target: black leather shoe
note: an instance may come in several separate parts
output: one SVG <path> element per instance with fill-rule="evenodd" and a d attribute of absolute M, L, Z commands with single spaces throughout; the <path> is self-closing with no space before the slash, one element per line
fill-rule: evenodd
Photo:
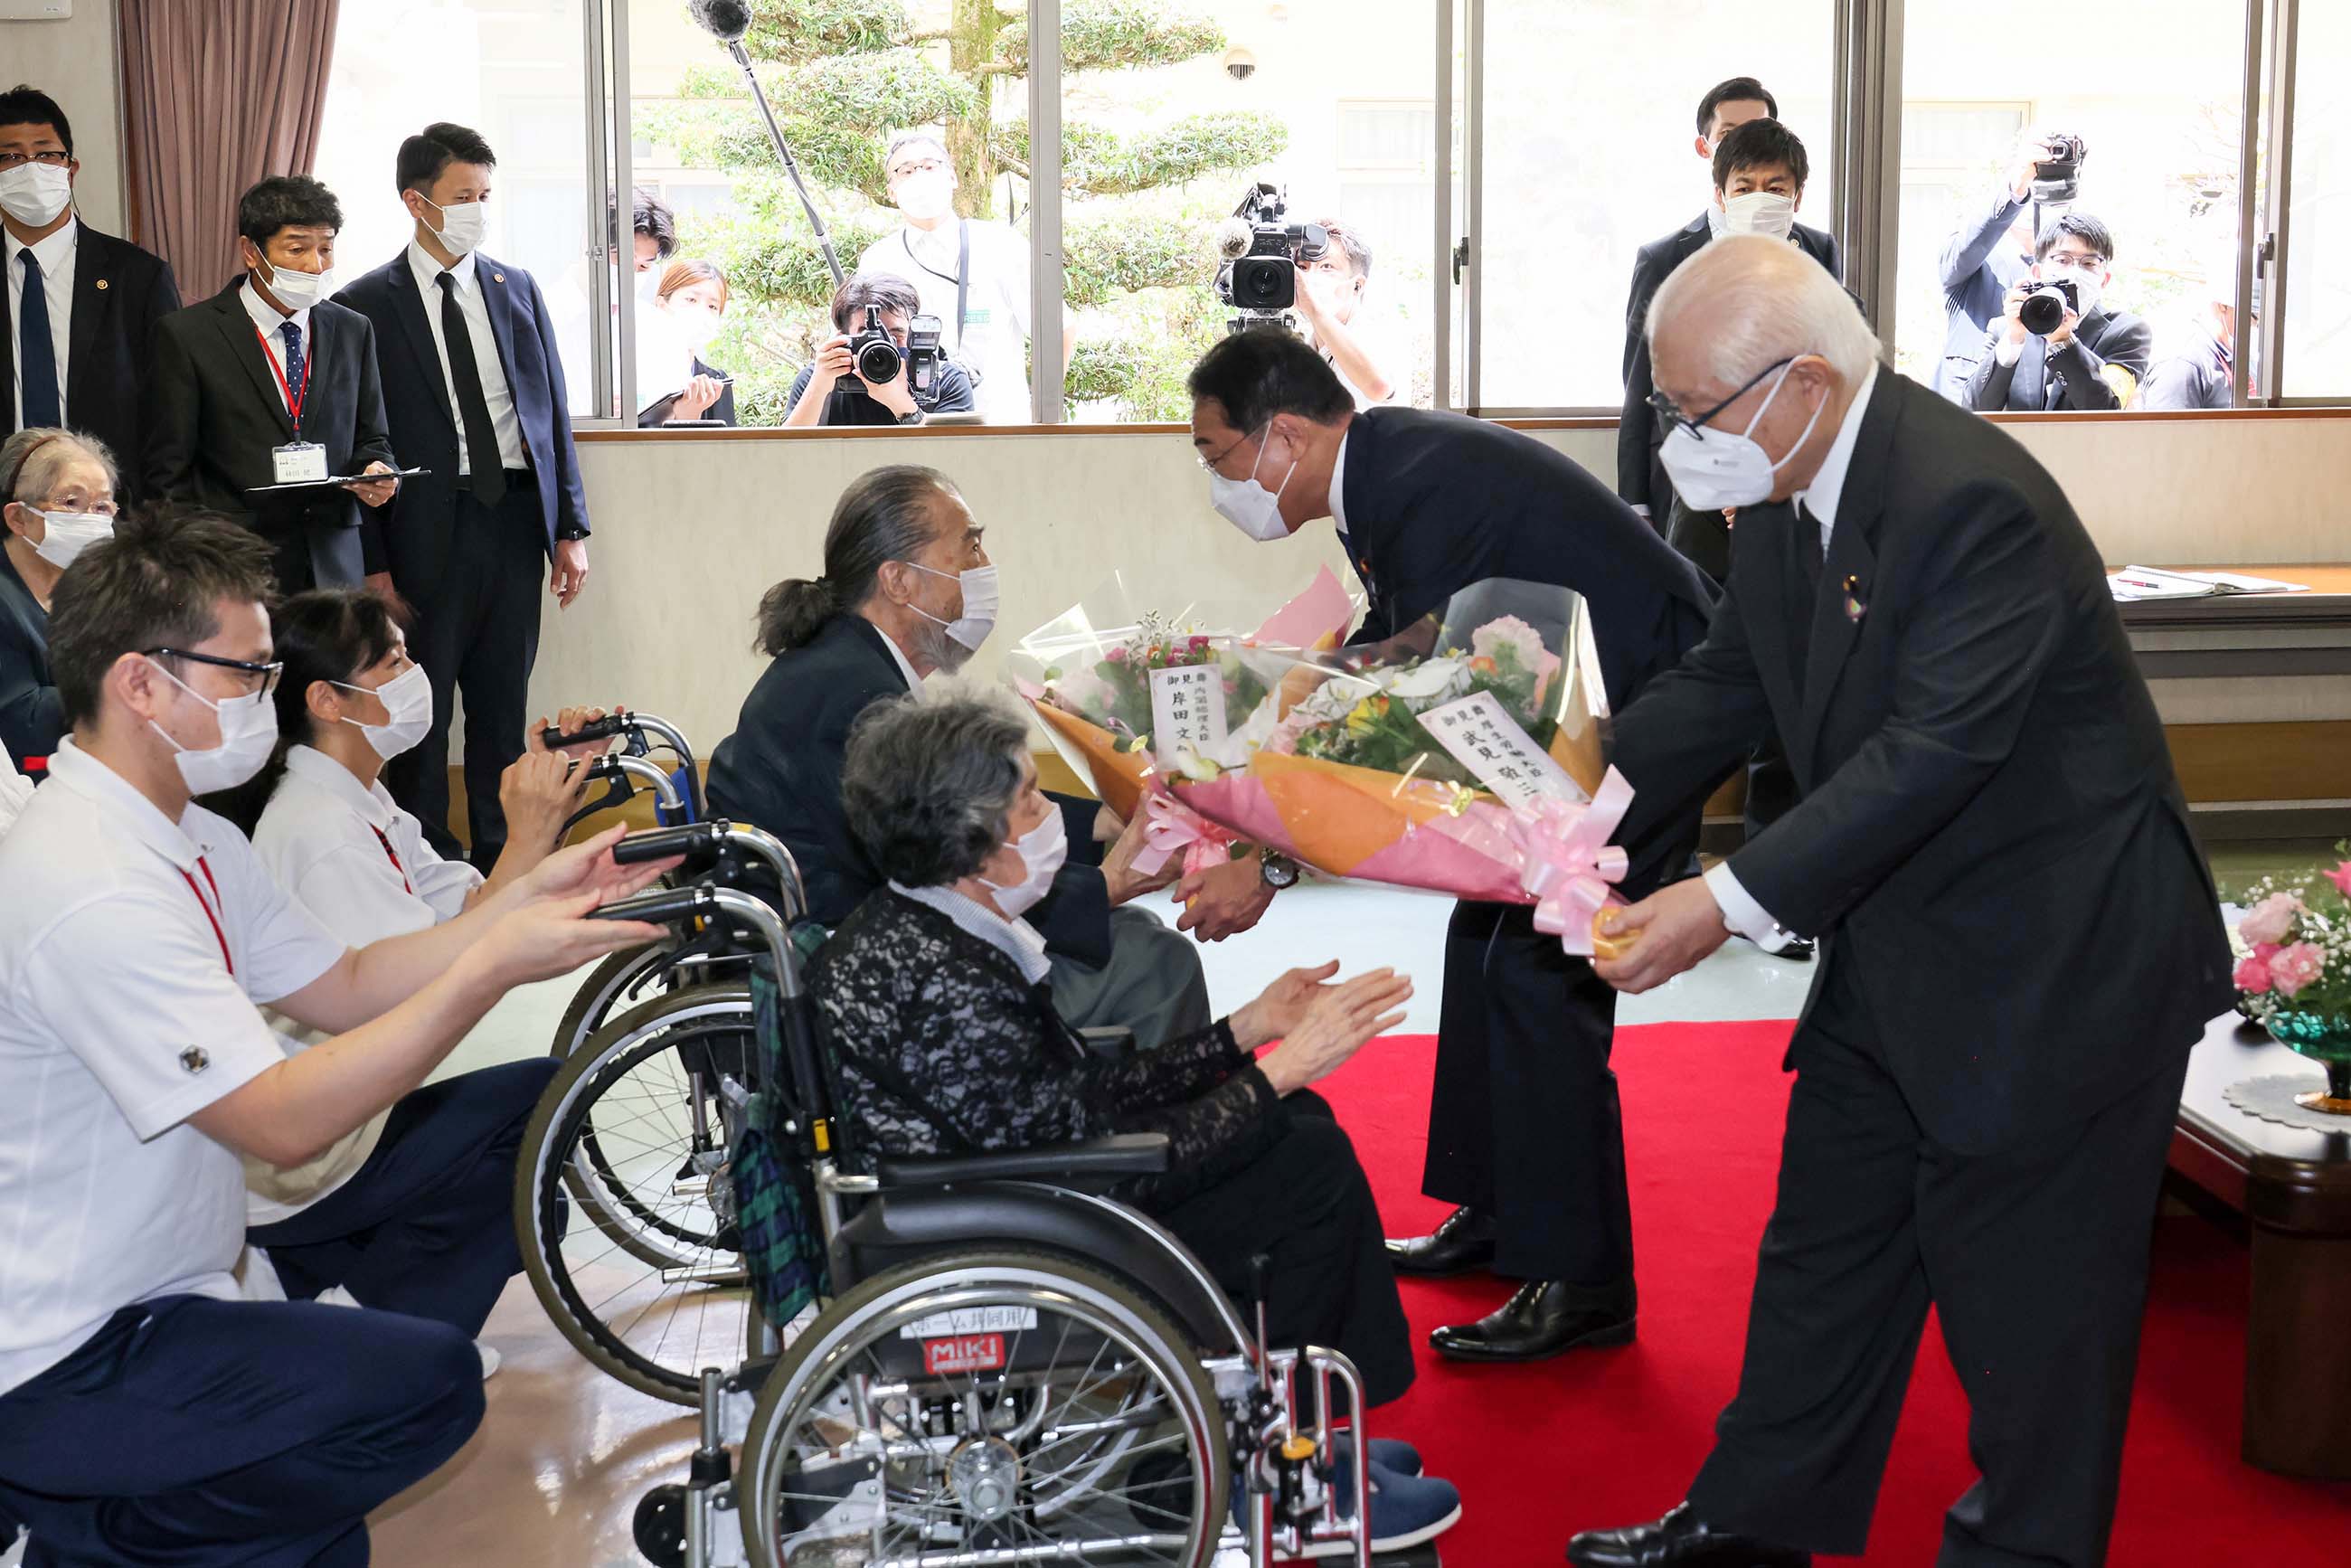
<path fill-rule="evenodd" d="M 1430 1334 L 1430 1344 L 1440 1354 L 1454 1359 L 1490 1362 L 1520 1362 L 1547 1358 L 1576 1348 L 1623 1345 L 1635 1338 L 1635 1305 L 1632 1285 L 1596 1289 L 1556 1281 L 1523 1283 L 1502 1306 L 1472 1324 L 1440 1326 Z"/>
<path fill-rule="evenodd" d="M 1492 1219 L 1465 1206 L 1457 1208 L 1427 1236 L 1409 1239 L 1390 1239 L 1384 1243 L 1388 1258 L 1396 1273 L 1422 1277 L 1443 1277 L 1491 1267 L 1496 1249 Z"/>
<path fill-rule="evenodd" d="M 1656 1521 L 1618 1530 L 1584 1531 L 1573 1538 L 1566 1550 L 1567 1562 L 1576 1568 L 1809 1568 L 1813 1559 L 1809 1552 L 1770 1545 L 1713 1530 L 1692 1516 L 1687 1503 L 1678 1505 Z"/>
<path fill-rule="evenodd" d="M 1790 961 L 1809 961 L 1814 957 L 1816 950 L 1814 939 L 1792 937 L 1770 956 Z"/>

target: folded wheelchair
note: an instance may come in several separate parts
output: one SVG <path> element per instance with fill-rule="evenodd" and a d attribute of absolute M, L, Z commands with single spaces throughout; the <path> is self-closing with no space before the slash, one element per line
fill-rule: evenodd
<path fill-rule="evenodd" d="M 783 846 L 758 831 L 713 821 L 631 836 L 617 852 L 628 862 L 684 855 L 673 883 L 599 913 L 670 926 L 677 946 L 731 961 L 729 979 L 683 987 L 611 1020 L 549 1087 L 517 1185 L 517 1214 L 539 1294 L 613 1318 L 592 1269 L 545 1282 L 538 1260 L 561 1236 L 565 1199 L 589 1189 L 569 1226 L 622 1255 L 659 1254 L 668 1281 L 739 1303 L 721 1332 L 671 1301 L 660 1322 L 596 1357 L 637 1385 L 699 1406 L 702 1437 L 686 1478 L 643 1499 L 635 1520 L 638 1546 L 654 1563 L 707 1568 L 984 1568 L 1023 1563 L 1134 1563 L 1200 1568 L 1339 1556 L 1369 1564 L 1364 1448 L 1334 1427 L 1364 1427 L 1362 1382 L 1343 1354 L 1322 1348 L 1274 1349 L 1249 1328 L 1199 1261 L 1169 1231 L 1105 1194 L 1125 1177 L 1165 1169 L 1167 1143 L 1155 1134 L 969 1156 L 900 1157 L 862 1150 L 835 1116 L 836 1081 L 789 927 L 799 884 Z M 657 1106 L 664 1130 L 635 1148 L 627 1116 Z M 591 1126 L 605 1165 L 585 1164 L 564 1125 Z M 784 910 L 744 889 L 765 874 L 782 883 Z M 681 1232 L 701 1248 L 703 1281 L 677 1262 Z M 613 1093 L 659 1059 L 663 1076 L 632 1096 Z"/>

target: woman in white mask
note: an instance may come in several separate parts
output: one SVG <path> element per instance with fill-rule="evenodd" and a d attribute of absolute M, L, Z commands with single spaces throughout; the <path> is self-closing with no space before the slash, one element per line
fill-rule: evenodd
<path fill-rule="evenodd" d="M 434 852 L 415 817 L 397 807 L 379 779 L 385 762 L 421 741 L 433 721 L 432 689 L 387 601 L 368 591 L 342 589 L 305 591 L 284 602 L 272 619 L 275 655 L 285 666 L 274 696 L 277 741 L 266 764 L 249 783 L 207 802 L 249 831 L 262 863 L 334 936 L 354 947 L 444 923 L 544 860 L 585 793 L 584 772 L 570 757 L 546 750 L 532 725 L 524 757 L 506 771 L 501 790 L 510 837 L 490 876 Z M 351 1233 L 374 1231 L 422 1185 L 437 1186 L 432 1201 L 447 1202 L 458 1186 L 486 1193 L 512 1181 L 511 1157 L 501 1165 L 495 1149 L 461 1175 L 417 1171 L 413 1157 L 400 1161 L 391 1185 L 370 1165 L 402 1109 L 398 1103 L 303 1166 L 283 1169 L 247 1159 L 248 1219 L 253 1244 L 266 1249 L 287 1293 L 338 1303 L 400 1307 L 371 1270 L 367 1243 Z M 418 1092 L 472 1101 L 454 1113 L 482 1124 L 486 1136 L 534 1103 L 549 1072 L 537 1061 L 496 1067 Z M 290 1055 L 313 1043 L 289 1020 L 276 1020 Z M 601 711 L 568 708 L 556 721 L 568 731 Z M 502 1237 L 484 1240 L 496 1250 L 509 1245 Z M 475 1321 L 453 1323 L 471 1333 L 480 1330 Z"/>
<path fill-rule="evenodd" d="M 738 423 L 730 376 L 705 360 L 705 351 L 723 328 L 731 291 L 724 273 L 715 263 L 699 258 L 672 261 L 661 274 L 653 302 L 640 320 L 651 367 L 643 377 L 656 387 L 679 384 L 651 355 L 669 361 L 684 389 L 657 399 L 638 416 L 640 427 L 690 422 L 714 421 L 731 426 Z"/>
<path fill-rule="evenodd" d="M 1104 1056 L 1084 1043 L 1053 1006 L 1044 940 L 1027 921 L 1068 853 L 1059 810 L 1040 789 L 1027 716 L 1001 694 L 969 688 L 874 705 L 850 734 L 841 799 L 862 844 L 887 881 L 840 925 L 818 958 L 810 981 L 840 1056 L 846 1113 L 860 1154 L 930 1155 L 1013 1149 L 1132 1133 L 1162 1133 L 1171 1143 L 1166 1173 L 1128 1179 L 1113 1194 L 1170 1227 L 1230 1291 L 1243 1289 L 1255 1254 L 1270 1258 L 1270 1325 L 1276 1343 L 1332 1344 L 1353 1359 L 1374 1406 L 1397 1397 L 1413 1379 L 1412 1347 L 1371 1196 L 1346 1135 L 1308 1087 L 1402 1019 L 1410 980 L 1383 969 L 1335 985 L 1336 963 L 1290 972 L 1225 1019 L 1144 1051 Z M 1398 1549 L 1430 1538 L 1458 1518 L 1459 1495 L 1448 1483 L 1422 1476 L 1408 1448 L 1373 1444 L 1374 1550 Z"/>
<path fill-rule="evenodd" d="M 114 463 L 104 446 L 86 436 L 57 428 L 33 428 L 15 433 L 0 447 L 0 515 L 5 521 L 5 547 L 0 549 L 0 743 L 29 775 L 37 777 L 66 727 L 48 659 L 48 612 L 53 591 L 67 567 L 89 545 L 110 536 L 116 509 Z"/>

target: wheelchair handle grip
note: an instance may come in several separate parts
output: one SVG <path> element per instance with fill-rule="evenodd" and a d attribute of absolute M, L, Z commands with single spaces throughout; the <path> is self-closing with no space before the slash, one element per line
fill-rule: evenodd
<path fill-rule="evenodd" d="M 586 742 L 609 739 L 628 732 L 634 722 L 632 716 L 625 712 L 609 715 L 587 723 L 577 732 L 565 734 L 551 725 L 541 731 L 541 741 L 548 749 L 554 750 Z"/>
<path fill-rule="evenodd" d="M 591 911 L 589 918 L 642 922 L 656 925 L 674 925 L 715 911 L 716 905 L 708 889 L 698 887 L 652 890 Z"/>
<path fill-rule="evenodd" d="M 699 870 L 716 857 L 731 825 L 724 820 L 719 820 L 632 832 L 612 849 L 613 859 L 617 864 L 635 864 L 683 855 L 690 866 Z"/>

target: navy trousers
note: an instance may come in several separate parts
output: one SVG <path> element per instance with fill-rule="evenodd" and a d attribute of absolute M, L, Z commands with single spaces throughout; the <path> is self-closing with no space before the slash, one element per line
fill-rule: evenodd
<path fill-rule="evenodd" d="M 561 1063 L 545 1057 L 508 1063 L 436 1082 L 413 1092 L 394 1105 L 375 1151 L 342 1186 L 290 1218 L 248 1230 L 248 1240 L 266 1249 L 289 1298 L 307 1301 L 339 1284 L 363 1306 L 434 1320 L 475 1336 L 522 1260 L 511 1215 L 517 1152 L 533 1109 Z"/>
<path fill-rule="evenodd" d="M 0 1514 L 28 1522 L 33 1533 L 26 1568 L 94 1568 L 99 1564 L 172 1564 L 173 1568 L 359 1568 L 369 1561 L 365 1515 L 444 1465 L 475 1432 L 485 1412 L 480 1362 L 468 1335 L 440 1323 L 383 1312 L 174 1295 L 122 1310 L 68 1359 L 0 1397 Z"/>

